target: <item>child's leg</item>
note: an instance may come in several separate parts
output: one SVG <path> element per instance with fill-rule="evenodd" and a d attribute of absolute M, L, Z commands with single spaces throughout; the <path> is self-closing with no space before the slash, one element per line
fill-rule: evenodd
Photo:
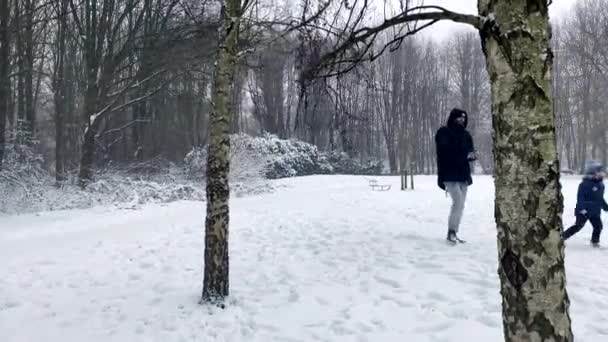
<path fill-rule="evenodd" d="M 563 232 L 562 237 L 565 239 L 567 239 L 579 232 L 583 227 L 587 221 L 587 217 L 583 215 L 577 214 L 575 224 L 565 231 Z"/>
<path fill-rule="evenodd" d="M 589 220 L 593 227 L 592 240 L 591 238 L 592 243 L 599 243 L 600 239 L 600 235 L 603 227 L 600 215 L 596 217 L 590 217 Z"/>

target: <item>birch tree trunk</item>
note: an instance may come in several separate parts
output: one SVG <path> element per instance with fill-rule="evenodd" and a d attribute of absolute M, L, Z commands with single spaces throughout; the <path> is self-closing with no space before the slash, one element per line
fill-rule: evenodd
<path fill-rule="evenodd" d="M 212 107 L 210 118 L 207 170 L 207 210 L 205 226 L 205 258 L 203 287 L 201 303 L 210 303 L 220 305 L 229 293 L 229 260 L 228 239 L 229 217 L 229 164 L 230 142 L 229 136 L 233 104 L 232 88 L 236 71 L 236 62 L 238 51 L 238 42 L 241 14 L 241 0 L 224 0 L 222 4 L 222 23 L 219 34 L 219 43 L 213 80 Z"/>
<path fill-rule="evenodd" d="M 546 342 L 573 341 L 564 267 L 564 247 L 561 240 L 563 201 L 560 184 L 551 89 L 552 53 L 550 46 L 551 30 L 549 24 L 547 0 L 478 0 L 480 16 L 487 18 L 481 30 L 482 44 L 491 81 L 496 195 L 495 214 L 498 233 L 499 270 L 503 303 L 503 319 L 505 342 Z"/>

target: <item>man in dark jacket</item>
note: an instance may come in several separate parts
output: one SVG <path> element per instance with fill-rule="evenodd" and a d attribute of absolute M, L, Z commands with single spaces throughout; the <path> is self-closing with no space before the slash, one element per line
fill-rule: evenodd
<path fill-rule="evenodd" d="M 464 208 L 468 187 L 473 183 L 471 175 L 471 171 L 470 162 L 476 160 L 473 141 L 472 137 L 466 129 L 468 122 L 468 114 L 463 110 L 454 108 L 450 113 L 446 126 L 441 127 L 437 132 L 435 137 L 437 157 L 438 181 L 438 186 L 443 190 L 447 191 L 452 199 L 452 204 L 449 217 L 447 240 L 452 243 L 459 242 L 463 242 L 457 235 Z"/>
<path fill-rule="evenodd" d="M 604 199 L 603 168 L 602 164 L 596 161 L 590 161 L 586 163 L 584 177 L 578 188 L 577 199 L 575 210 L 575 214 L 576 220 L 573 226 L 563 232 L 562 237 L 567 239 L 579 232 L 588 220 L 593 228 L 591 242 L 594 247 L 599 247 L 600 237 L 602 229 L 601 210 L 608 211 L 608 205 Z"/>

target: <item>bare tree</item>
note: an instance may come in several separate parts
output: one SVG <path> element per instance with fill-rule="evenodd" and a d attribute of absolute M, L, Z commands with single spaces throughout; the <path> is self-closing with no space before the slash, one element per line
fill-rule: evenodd
<path fill-rule="evenodd" d="M 286 54 L 280 48 L 279 43 L 258 52 L 259 56 L 251 74 L 252 80 L 249 89 L 254 106 L 253 110 L 253 114 L 264 131 L 272 134 L 276 134 L 282 138 L 286 137 L 286 133 L 284 109 L 284 92 L 285 88 L 284 73 L 286 66 Z"/>
<path fill-rule="evenodd" d="M 559 25 L 559 29 L 554 36 L 553 42 L 557 53 L 557 60 L 554 76 L 554 89 L 557 95 L 555 107 L 559 120 L 558 135 L 562 154 L 569 168 L 578 170 L 582 169 L 585 159 L 591 157 L 608 161 L 606 150 L 608 142 L 606 132 L 608 125 L 604 109 L 607 103 L 605 99 L 608 94 L 608 60 L 605 56 L 608 51 L 606 48 L 608 20 L 604 14 L 608 7 L 605 1 L 591 0 L 577 3 L 573 8 L 572 15 Z"/>
<path fill-rule="evenodd" d="M 69 8 L 69 0 L 63 0 L 56 6 L 55 11 L 59 19 L 57 24 L 56 43 L 57 45 L 55 50 L 53 84 L 55 112 L 55 166 L 56 180 L 59 185 L 66 180 L 66 136 L 65 131 L 66 119 L 69 106 L 69 99 L 67 95 L 70 80 L 68 76 L 68 69 L 66 66 L 68 39 L 68 24 L 67 15 Z"/>
<path fill-rule="evenodd" d="M 170 80 L 160 81 L 170 70 L 174 71 L 179 66 L 174 63 L 167 63 L 167 56 L 163 55 L 163 48 L 175 53 L 179 51 L 182 35 L 188 35 L 188 29 L 175 35 L 172 30 L 168 30 L 167 23 L 178 3 L 178 0 L 129 0 L 119 3 L 112 0 L 94 1 L 87 0 L 82 5 L 70 0 L 70 12 L 83 48 L 82 52 L 83 70 L 83 120 L 85 125 L 80 162 L 79 183 L 83 188 L 92 180 L 95 151 L 98 146 L 98 138 L 106 134 L 106 127 L 111 116 L 118 113 L 125 113 L 126 109 L 137 105 L 161 91 Z M 137 108 L 133 122 L 136 126 L 144 121 L 146 107 L 144 103 Z M 139 58 L 139 72 L 133 75 L 132 55 L 139 51 L 143 51 Z M 149 54 L 151 50 L 157 51 L 156 56 L 157 62 L 164 62 L 164 67 L 151 63 L 151 58 Z M 134 130 L 136 151 L 141 150 L 139 131 Z M 200 25 L 195 35 L 207 34 L 205 25 Z M 111 129 L 113 133 L 134 125 L 122 122 L 120 130 Z M 171 40 L 160 39 L 159 32 L 167 32 Z"/>
<path fill-rule="evenodd" d="M 378 60 L 378 66 L 375 70 L 377 77 L 375 88 L 379 93 L 374 97 L 376 100 L 376 111 L 381 123 L 388 154 L 389 165 L 391 173 L 398 173 L 398 135 L 405 133 L 399 130 L 400 117 L 404 114 L 404 107 L 401 103 L 408 100 L 403 93 L 404 84 L 403 80 L 405 57 L 405 53 L 395 52 L 394 54 L 388 55 Z"/>
<path fill-rule="evenodd" d="M 490 84 L 485 66 L 484 58 L 479 41 L 478 33 L 472 32 L 462 32 L 457 34 L 449 46 L 451 59 L 450 64 L 451 68 L 450 73 L 452 89 L 456 96 L 456 103 L 462 108 L 466 109 L 471 119 L 469 128 L 476 143 L 476 147 L 480 153 L 480 164 L 486 171 L 491 170 L 491 140 L 486 138 L 491 137 L 484 129 L 484 123 L 490 120 Z"/>

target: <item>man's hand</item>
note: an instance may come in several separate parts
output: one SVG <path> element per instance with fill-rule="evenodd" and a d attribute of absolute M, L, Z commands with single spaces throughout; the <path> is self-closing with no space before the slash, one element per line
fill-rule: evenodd
<path fill-rule="evenodd" d="M 588 215 L 587 214 L 587 210 L 585 209 L 584 209 L 579 212 L 579 213 L 584 216 Z"/>

